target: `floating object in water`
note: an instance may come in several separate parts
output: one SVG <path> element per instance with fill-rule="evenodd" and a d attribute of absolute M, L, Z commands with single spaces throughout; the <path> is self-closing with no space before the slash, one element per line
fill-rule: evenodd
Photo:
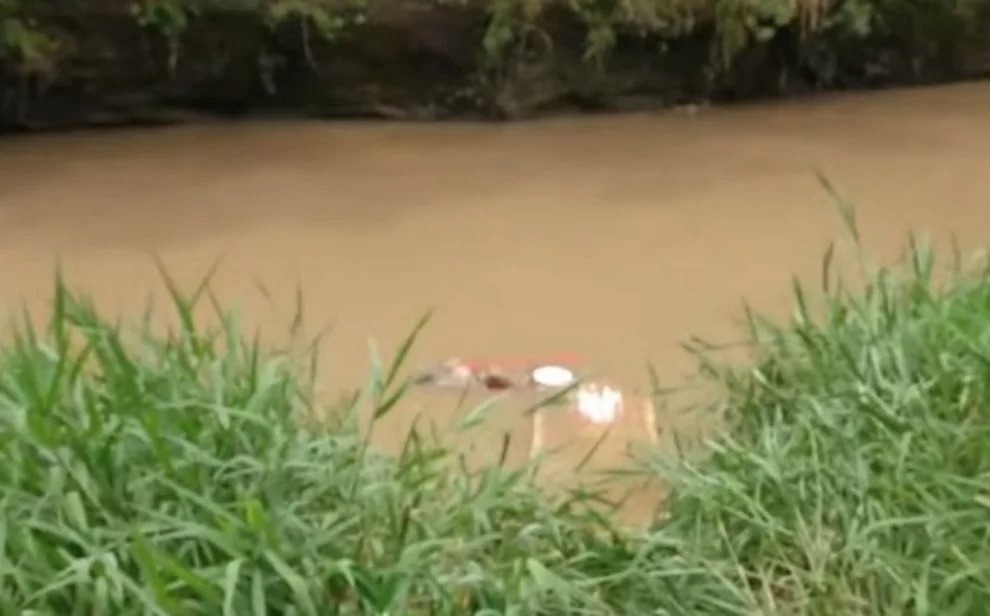
<path fill-rule="evenodd" d="M 575 371 L 554 361 L 565 363 L 574 356 L 568 355 L 549 359 L 515 358 L 505 358 L 488 360 L 455 358 L 443 362 L 423 372 L 413 379 L 415 384 L 422 386 L 463 389 L 473 386 L 479 386 L 485 389 L 495 391 L 514 389 L 552 388 L 557 389 L 572 385 L 577 379 Z"/>
<path fill-rule="evenodd" d="M 562 388 L 573 384 L 576 380 L 575 374 L 569 369 L 565 367 L 557 365 L 543 365 L 532 370 L 530 374 L 531 381 L 537 386 L 553 388 Z"/>
<path fill-rule="evenodd" d="M 513 380 L 510 376 L 496 372 L 485 372 L 477 375 L 477 379 L 480 383 L 486 389 L 495 391 L 511 389 L 519 386 L 519 383 Z"/>
<path fill-rule="evenodd" d="M 630 393 L 601 381 L 583 383 L 567 396 L 567 413 L 549 415 L 541 408 L 532 414 L 530 457 L 535 458 L 545 450 L 545 442 L 549 437 L 555 440 L 592 437 L 600 438 L 607 434 L 618 424 L 630 421 L 642 422 L 642 430 L 631 425 L 637 437 L 643 436 L 653 445 L 658 443 L 659 434 L 656 424 L 655 410 L 651 399 L 635 393 Z M 549 417 L 570 417 L 571 426 L 563 425 Z M 548 426 L 548 421 L 555 422 Z"/>
<path fill-rule="evenodd" d="M 478 387 L 490 391 L 514 390 L 518 391 L 563 390 L 579 382 L 577 371 L 567 366 L 574 358 L 557 356 L 550 358 L 504 358 L 491 360 L 455 358 L 440 363 L 420 374 L 414 381 L 417 385 L 465 390 L 470 387 Z M 621 420 L 627 409 L 631 418 L 642 417 L 647 438 L 655 445 L 658 437 L 653 406 L 650 400 L 637 395 L 626 397 L 622 390 L 599 381 L 582 383 L 565 396 L 567 415 L 580 417 L 583 422 L 595 426 L 590 432 L 599 433 L 603 427 L 607 430 Z M 530 455 L 534 457 L 543 452 L 546 427 L 545 413 L 539 408 L 532 415 L 532 437 Z"/>
<path fill-rule="evenodd" d="M 606 424 L 615 422 L 621 413 L 623 405 L 623 396 L 621 392 L 606 385 L 587 384 L 578 388 L 576 394 L 575 411 L 590 422 L 598 424 Z"/>
<path fill-rule="evenodd" d="M 413 383 L 420 386 L 429 386 L 445 388 L 455 388 L 462 389 L 468 387 L 475 380 L 475 375 L 472 369 L 456 358 L 441 363 L 422 372 L 413 379 Z"/>

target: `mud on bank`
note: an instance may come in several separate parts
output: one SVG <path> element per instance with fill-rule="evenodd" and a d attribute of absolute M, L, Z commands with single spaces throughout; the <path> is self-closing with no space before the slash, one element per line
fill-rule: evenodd
<path fill-rule="evenodd" d="M 274 112 L 330 117 L 451 118 L 523 118 L 554 110 L 619 110 L 849 88 L 926 83 L 983 76 L 990 68 L 990 3 L 985 0 L 575 0 L 193 0 L 0 0 L 0 129 L 175 121 L 198 115 Z"/>

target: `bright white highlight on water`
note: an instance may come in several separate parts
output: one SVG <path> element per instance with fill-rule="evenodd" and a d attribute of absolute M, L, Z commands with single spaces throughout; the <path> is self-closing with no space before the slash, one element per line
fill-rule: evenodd
<path fill-rule="evenodd" d="M 573 383 L 575 379 L 574 373 L 564 367 L 552 365 L 538 367 L 531 372 L 532 381 L 540 386 L 558 388 L 564 387 Z"/>
<path fill-rule="evenodd" d="M 623 397 L 621 391 L 605 386 L 586 385 L 579 388 L 576 393 L 577 399 L 577 411 L 588 420 L 594 423 L 604 424 L 615 422 L 622 407 Z"/>

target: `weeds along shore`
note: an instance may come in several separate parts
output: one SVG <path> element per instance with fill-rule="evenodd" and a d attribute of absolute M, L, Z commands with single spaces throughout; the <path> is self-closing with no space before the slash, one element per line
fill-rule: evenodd
<path fill-rule="evenodd" d="M 771 614 L 982 613 L 990 594 L 990 544 L 986 523 L 990 501 L 990 277 L 982 260 L 941 269 L 926 244 L 911 240 L 901 263 L 881 268 L 860 255 L 863 280 L 846 285 L 832 273 L 832 250 L 823 262 L 823 284 L 795 285 L 795 317 L 786 324 L 747 315 L 754 359 L 742 367 L 699 355 L 699 370 L 724 392 L 715 408 L 729 427 L 701 459 L 663 464 L 659 455 L 632 470 L 670 485 L 662 516 L 646 529 L 620 526 L 588 490 L 549 494 L 538 489 L 532 467 L 471 467 L 427 433 L 411 433 L 400 452 L 381 451 L 367 441 L 352 400 L 320 411 L 331 419 L 323 425 L 299 420 L 315 410 L 309 371 L 293 359 L 251 340 L 228 311 L 216 306 L 219 326 L 205 326 L 193 316 L 196 304 L 211 300 L 205 290 L 185 296 L 171 286 L 180 327 L 160 334 L 141 321 L 118 323 L 101 316 L 91 302 L 58 279 L 48 322 L 21 321 L 0 354 L 0 612 L 51 614 L 712 614 Z M 374 368 L 360 400 L 384 416 L 403 394 L 402 349 L 395 363 Z"/>

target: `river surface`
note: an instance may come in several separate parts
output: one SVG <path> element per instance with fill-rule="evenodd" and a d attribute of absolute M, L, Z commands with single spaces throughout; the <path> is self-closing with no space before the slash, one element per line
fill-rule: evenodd
<path fill-rule="evenodd" d="M 330 326 L 323 380 L 327 388 L 357 386 L 367 375 L 369 338 L 387 355 L 428 308 L 435 315 L 413 354 L 413 363 L 458 356 L 580 353 L 594 370 L 633 390 L 646 387 L 648 362 L 668 384 L 679 383 L 695 364 L 677 345 L 693 335 L 727 341 L 736 339 L 743 298 L 772 314 L 787 315 L 790 277 L 800 274 L 815 283 L 826 244 L 842 234 L 841 219 L 813 173 L 821 169 L 856 203 L 867 245 L 881 258 L 895 256 L 912 228 L 944 242 L 954 233 L 965 248 L 982 247 L 990 231 L 990 84 L 969 85 L 839 96 L 701 111 L 558 119 L 513 125 L 259 122 L 2 138 L 0 147 L 0 303 L 42 306 L 50 291 L 54 259 L 60 258 L 71 284 L 93 295 L 108 311 L 136 314 L 161 286 L 151 254 L 157 253 L 177 279 L 192 285 L 221 257 L 214 288 L 251 323 L 272 327 L 290 322 L 297 287 L 302 290 L 309 330 Z M 528 442 L 530 420 L 506 411 L 483 435 L 490 444 L 505 430 Z M 677 430 L 693 429 L 692 414 L 660 410 L 657 422 L 666 443 Z M 445 426 L 457 400 L 434 398 L 416 409 Z M 398 443 L 405 430 L 398 421 L 377 431 L 383 443 Z M 598 453 L 603 464 L 618 462 L 625 445 L 614 444 Z M 555 439 L 571 429 L 565 421 L 551 425 Z M 619 441 L 644 435 L 637 423 Z"/>

